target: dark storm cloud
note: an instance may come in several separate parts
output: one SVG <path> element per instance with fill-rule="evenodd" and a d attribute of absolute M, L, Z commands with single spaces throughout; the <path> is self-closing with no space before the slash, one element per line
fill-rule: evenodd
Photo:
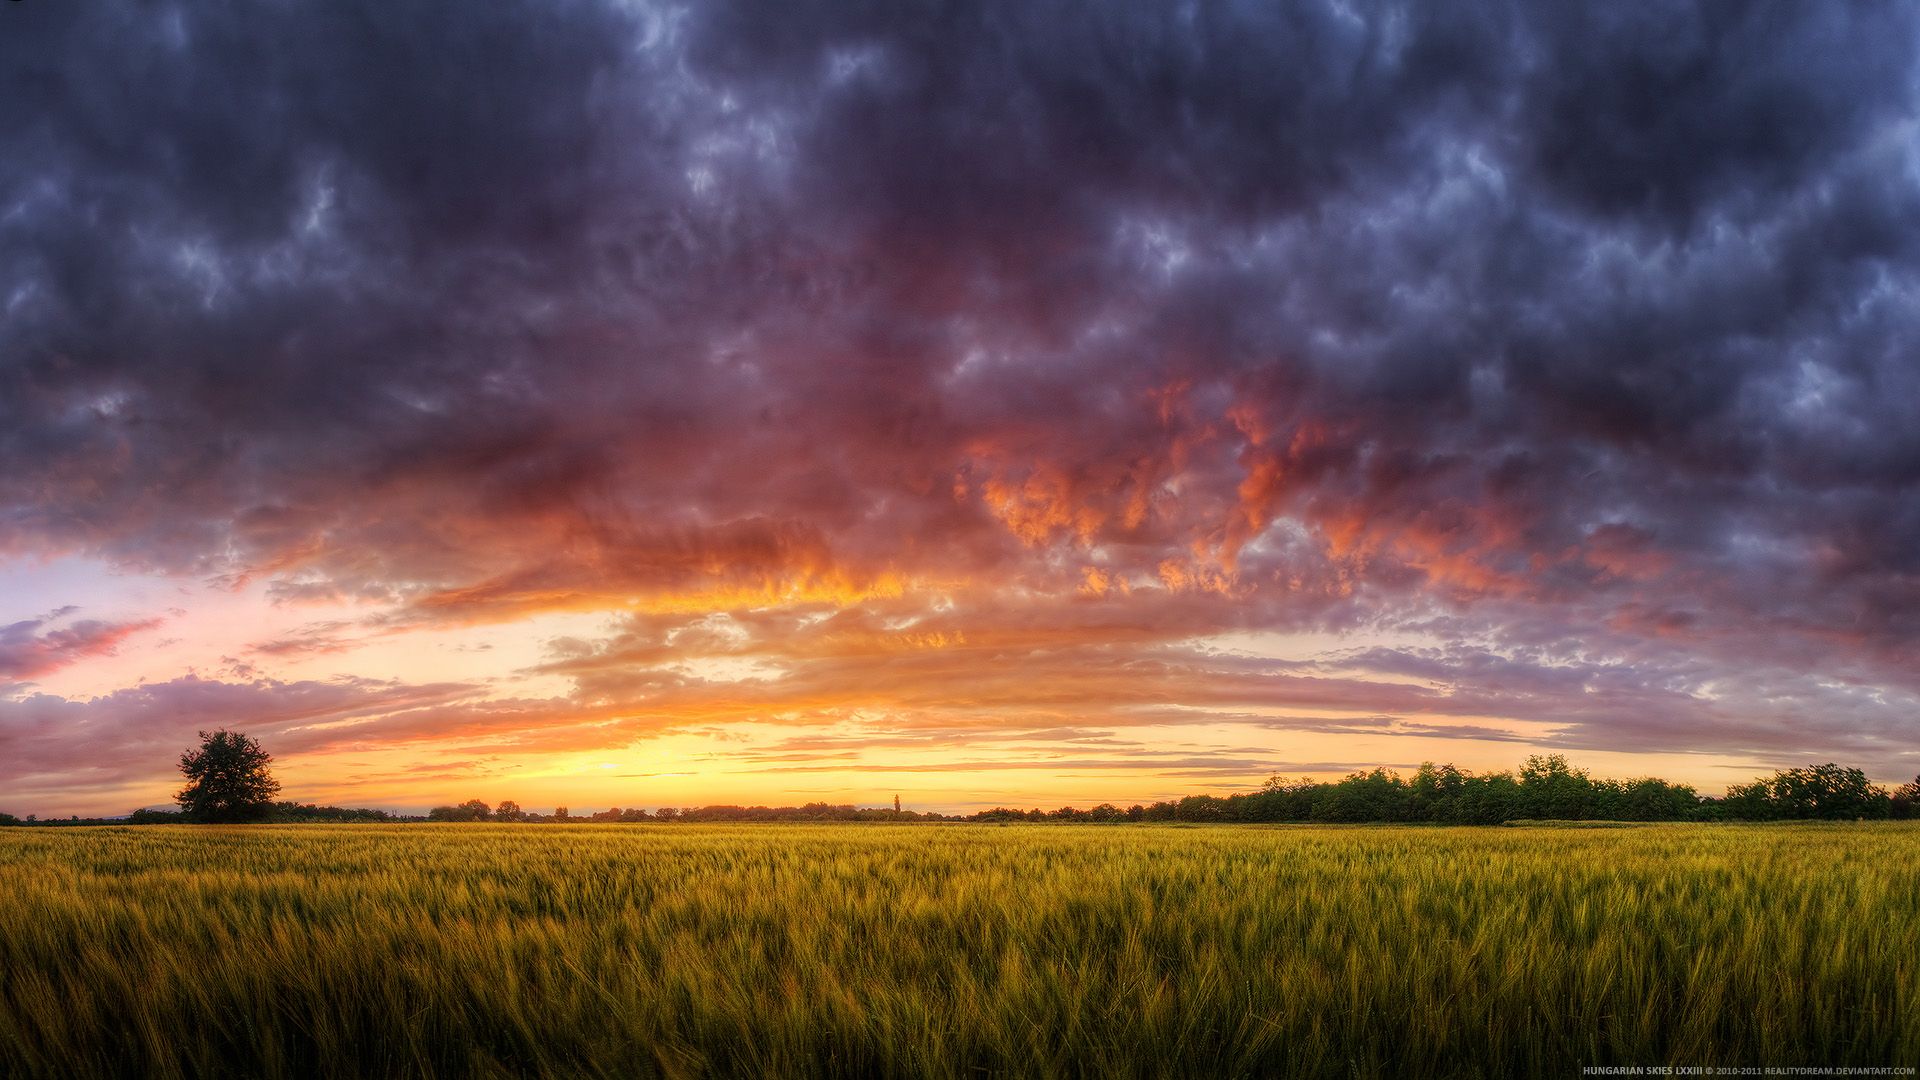
<path fill-rule="evenodd" d="M 491 3 L 483 6 L 335 4 L 279 7 L 8 5 L 0 21 L 0 552 L 86 551 L 134 566 L 269 581 L 277 596 L 387 602 L 386 627 L 613 606 L 630 597 L 883 599 L 921 583 L 1003 583 L 1028 598 L 1159 593 L 1160 642 L 1227 629 L 1445 626 L 1488 647 L 1421 659 L 1435 679 L 1524 681 L 1534 714 L 1576 718 L 1595 744 L 1730 742 L 1704 721 L 1661 729 L 1586 714 L 1590 685 L 1555 666 L 1569 656 L 1698 696 L 1739 667 L 1910 690 L 1920 654 L 1920 453 L 1914 99 L 1915 14 L 1901 5 L 844 4 Z M 1866 739 L 1913 731 L 1898 705 L 1808 683 L 1780 716 L 1835 706 Z M 1014 636 L 1052 617 L 1006 598 L 969 609 Z"/>

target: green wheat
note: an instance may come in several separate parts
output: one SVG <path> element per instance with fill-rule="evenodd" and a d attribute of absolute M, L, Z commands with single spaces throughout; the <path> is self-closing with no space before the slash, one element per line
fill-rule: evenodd
<path fill-rule="evenodd" d="M 0 1076 L 488 1076 L 1577 1076 L 1581 1065 L 1911 1065 L 1920 1061 L 1920 825 L 1662 825 L 1615 829 L 1358 827 L 738 826 L 318 826 L 5 830 L 0 839 Z"/>

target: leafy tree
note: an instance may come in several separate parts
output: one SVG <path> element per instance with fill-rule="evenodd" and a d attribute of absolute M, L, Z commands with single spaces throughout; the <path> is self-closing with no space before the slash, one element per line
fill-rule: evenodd
<path fill-rule="evenodd" d="M 1190 795 L 1179 800 L 1175 813 L 1176 820 L 1194 822 L 1221 821 L 1227 818 L 1225 801 L 1217 797 L 1209 795 Z"/>
<path fill-rule="evenodd" d="M 273 798 L 281 788 L 270 772 L 272 758 L 257 741 L 247 735 L 222 729 L 214 732 L 200 731 L 200 747 L 182 753 L 179 766 L 189 782 L 175 797 L 189 822 L 222 823 L 254 821 L 265 817 L 273 808 Z"/>
<path fill-rule="evenodd" d="M 493 820 L 507 822 L 525 821 L 527 815 L 514 800 L 504 800 L 493 810 Z"/>
<path fill-rule="evenodd" d="M 1886 818 L 1892 807 L 1888 792 L 1870 783 L 1862 770 L 1829 763 L 1810 767 L 1781 770 L 1771 777 L 1758 779 L 1752 784 L 1731 786 L 1723 803 L 1726 816 L 1753 820 Z"/>
<path fill-rule="evenodd" d="M 1728 819 L 1758 821 L 1773 820 L 1780 817 L 1779 809 L 1773 802 L 1769 780 L 1759 779 L 1752 783 L 1730 785 L 1726 795 L 1719 803 L 1720 816 Z"/>
<path fill-rule="evenodd" d="M 455 806 L 441 806 L 432 808 L 427 815 L 429 821 L 446 822 L 463 822 L 486 821 L 493 819 L 493 810 L 484 800 L 472 799 Z"/>
<path fill-rule="evenodd" d="M 1451 764 L 1437 767 L 1432 762 L 1425 762 L 1420 766 L 1408 787 L 1409 810 L 1413 820 L 1447 822 L 1456 819 L 1460 798 L 1468 783 L 1467 775 Z"/>
<path fill-rule="evenodd" d="M 276 822 L 384 822 L 396 820 L 395 816 L 385 811 L 368 808 L 347 808 L 290 802 L 277 803 L 269 820 Z"/>
<path fill-rule="evenodd" d="M 1598 792 L 1587 771 L 1571 766 L 1562 754 L 1532 755 L 1522 765 L 1519 776 L 1520 803 L 1526 817 L 1539 819 L 1576 820 L 1594 817 Z"/>
<path fill-rule="evenodd" d="M 1335 822 L 1376 822 L 1406 820 L 1410 805 L 1407 789 L 1397 775 L 1383 768 L 1377 768 L 1368 772 L 1357 772 L 1326 788 L 1322 796 L 1314 801 L 1311 813 L 1312 820 Z"/>
<path fill-rule="evenodd" d="M 1641 821 L 1682 820 L 1697 816 L 1701 805 L 1699 796 L 1690 785 L 1675 784 L 1649 777 L 1629 781 L 1620 787 L 1615 802 L 1615 811 L 1607 816 L 1622 820 Z"/>
<path fill-rule="evenodd" d="M 1914 781 L 1900 786 L 1892 793 L 1890 803 L 1890 816 L 1900 819 L 1920 817 L 1920 775 Z"/>
<path fill-rule="evenodd" d="M 1523 817 L 1521 786 L 1510 773 L 1503 771 L 1472 776 L 1462 788 L 1454 821 L 1469 824 L 1495 824 Z"/>

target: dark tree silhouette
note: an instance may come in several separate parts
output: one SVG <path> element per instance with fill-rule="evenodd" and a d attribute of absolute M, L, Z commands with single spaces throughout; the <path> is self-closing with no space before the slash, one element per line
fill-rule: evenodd
<path fill-rule="evenodd" d="M 179 766 L 189 782 L 175 797 L 189 821 L 216 824 L 261 820 L 273 810 L 273 799 L 281 787 L 268 770 L 272 759 L 256 740 L 242 733 L 220 730 L 212 732 L 200 731 L 200 748 L 182 753 Z"/>
<path fill-rule="evenodd" d="M 1900 786 L 1892 793 L 1890 801 L 1890 813 L 1893 818 L 1908 819 L 1920 816 L 1920 776 L 1916 776 L 1914 781 Z"/>

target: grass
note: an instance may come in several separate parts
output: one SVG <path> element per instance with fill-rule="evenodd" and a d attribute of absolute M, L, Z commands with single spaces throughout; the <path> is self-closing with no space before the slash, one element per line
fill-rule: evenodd
<path fill-rule="evenodd" d="M 835 826 L 323 826 L 0 830 L 0 1075 L 309 1076 L 459 1075 L 1112 1076 L 1578 1076 L 1581 1065 L 1906 1066 L 1920 1062 L 1920 826 L 1851 824 L 1778 826 L 1659 825 L 1620 830 L 1261 827 Z"/>

